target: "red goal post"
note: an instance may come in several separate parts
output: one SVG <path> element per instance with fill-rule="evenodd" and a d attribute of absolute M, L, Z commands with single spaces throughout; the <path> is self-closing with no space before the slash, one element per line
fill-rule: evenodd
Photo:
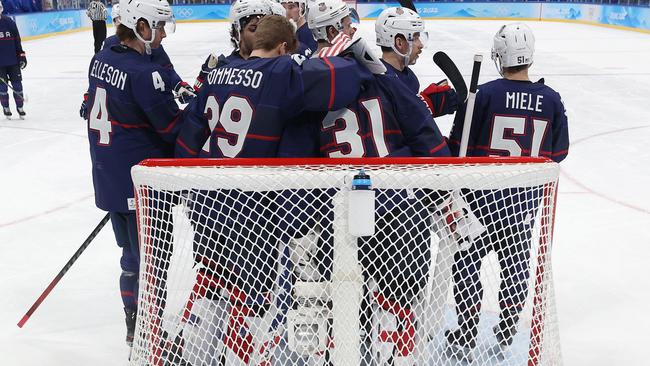
<path fill-rule="evenodd" d="M 139 308 L 131 365 L 166 364 L 290 365 L 300 361 L 310 365 L 409 364 L 446 364 L 450 357 L 446 332 L 463 325 L 474 344 L 464 355 L 483 365 L 561 365 L 561 356 L 551 266 L 552 237 L 559 165 L 545 158 L 485 158 L 225 159 L 148 159 L 132 169 L 136 195 L 141 253 Z M 349 187 L 362 168 L 370 178 L 374 209 L 370 216 L 354 201 L 360 196 Z M 354 236 L 362 216 L 373 220 L 373 234 Z"/>

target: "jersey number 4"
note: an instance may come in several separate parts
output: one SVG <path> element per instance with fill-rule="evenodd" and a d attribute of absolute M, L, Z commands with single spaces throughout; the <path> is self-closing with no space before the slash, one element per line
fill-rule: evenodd
<path fill-rule="evenodd" d="M 211 94 L 207 99 L 204 113 L 208 121 L 210 131 L 221 130 L 229 137 L 227 138 L 217 137 L 216 144 L 224 157 L 234 158 L 241 152 L 254 114 L 253 107 L 246 98 L 234 95 L 229 97 L 225 102 L 221 108 L 216 98 Z M 209 153 L 211 140 L 209 138 L 201 150 Z"/>
<path fill-rule="evenodd" d="M 510 156 L 517 156 L 528 155 L 527 146 L 522 148 L 516 136 L 524 136 L 526 133 L 528 117 L 519 116 L 508 116 L 496 115 L 493 121 L 492 134 L 490 140 L 490 149 L 495 150 L 508 151 Z M 549 121 L 545 120 L 532 118 L 532 142 L 530 148 L 530 156 L 535 157 L 539 156 L 540 150 L 547 131 Z M 507 137 L 505 132 L 509 132 Z"/>
<path fill-rule="evenodd" d="M 100 87 L 96 87 L 93 103 L 89 117 L 89 129 L 92 130 L 97 131 L 99 136 L 98 145 L 110 145 L 112 129 L 111 123 L 108 119 L 107 98 L 106 90 Z"/>

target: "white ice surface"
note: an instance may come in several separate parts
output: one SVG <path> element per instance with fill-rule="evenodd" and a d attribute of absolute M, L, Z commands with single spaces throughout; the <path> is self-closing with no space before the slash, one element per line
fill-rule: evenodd
<path fill-rule="evenodd" d="M 650 35 L 578 24 L 530 22 L 538 41 L 532 78 L 545 77 L 547 84 L 561 92 L 568 110 L 572 144 L 569 157 L 563 162 L 556 221 L 553 257 L 563 356 L 566 365 L 646 365 L 650 334 L 650 189 L 650 74 Z M 30 64 L 24 73 L 28 120 L 0 122 L 0 365 L 125 365 L 124 324 L 118 285 L 120 254 L 110 228 L 106 227 L 23 328 L 15 325 L 104 214 L 94 207 L 85 124 L 77 115 L 81 96 L 87 85 L 87 67 L 92 54 L 92 35 L 90 31 L 24 42 Z M 488 21 L 427 21 L 431 41 L 415 68 L 423 86 L 445 78 L 431 60 L 434 51 L 445 50 L 457 63 L 462 73 L 469 79 L 472 55 L 481 51 L 485 57 L 480 80 L 485 82 L 498 76 L 489 59 L 490 39 L 502 22 Z M 191 83 L 208 52 L 230 52 L 225 23 L 184 23 L 163 42 L 180 75 Z M 368 40 L 374 40 L 372 22 L 363 22 L 361 30 Z M 449 132 L 450 119 L 437 120 L 444 134 Z"/>

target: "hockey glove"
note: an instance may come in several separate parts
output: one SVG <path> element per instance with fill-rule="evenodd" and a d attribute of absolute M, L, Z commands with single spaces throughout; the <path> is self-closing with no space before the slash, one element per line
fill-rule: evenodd
<path fill-rule="evenodd" d="M 17 55 L 18 57 L 20 68 L 24 70 L 27 65 L 27 61 L 26 57 L 25 52 L 22 52 Z"/>
<path fill-rule="evenodd" d="M 423 90 L 420 94 L 421 99 L 425 102 L 431 113 L 435 117 L 454 113 L 458 107 L 458 97 L 456 92 L 448 84 L 446 79 L 438 83 L 433 83 Z"/>
<path fill-rule="evenodd" d="M 83 100 L 80 107 L 79 114 L 81 118 L 86 119 L 86 117 L 88 110 L 87 102 L 89 97 L 88 93 L 84 93 L 83 98 Z"/>
<path fill-rule="evenodd" d="M 462 195 L 457 192 L 453 192 L 447 200 L 443 202 L 439 211 L 434 214 L 434 219 L 437 223 L 442 223 L 441 227 L 446 227 L 450 238 L 458 245 L 460 250 L 465 250 L 469 249 L 477 238 L 485 232 L 486 228 L 474 214 Z"/>
<path fill-rule="evenodd" d="M 194 91 L 197 92 L 201 89 L 208 75 L 211 71 L 217 67 L 219 59 L 214 54 L 210 54 L 207 62 L 203 64 L 200 72 L 194 84 Z"/>
<path fill-rule="evenodd" d="M 181 104 L 186 104 L 194 98 L 196 97 L 196 93 L 193 89 L 187 82 L 182 81 L 178 83 L 174 86 L 174 91 L 178 99 Z"/>

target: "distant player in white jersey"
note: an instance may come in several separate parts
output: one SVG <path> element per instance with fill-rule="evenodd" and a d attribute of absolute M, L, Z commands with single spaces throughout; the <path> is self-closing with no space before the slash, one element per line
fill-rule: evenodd
<path fill-rule="evenodd" d="M 420 89 L 420 84 L 416 74 L 408 67 L 415 64 L 427 43 L 429 39 L 424 22 L 416 12 L 410 9 L 401 7 L 390 7 L 381 12 L 375 23 L 376 43 L 382 49 L 382 61 L 387 69 L 387 74 L 397 76 L 412 92 L 417 94 Z M 458 104 L 456 92 L 448 84 L 446 79 L 437 83 L 433 83 L 423 90 L 420 95 L 427 105 L 434 117 L 455 113 Z"/>

